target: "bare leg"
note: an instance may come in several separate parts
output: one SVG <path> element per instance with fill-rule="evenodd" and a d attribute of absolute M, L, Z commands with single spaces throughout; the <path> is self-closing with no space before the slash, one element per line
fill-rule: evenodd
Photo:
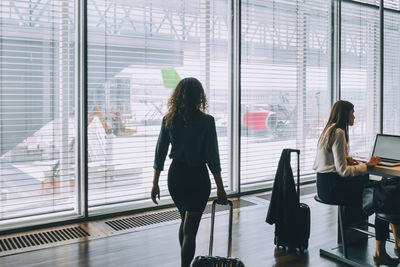
<path fill-rule="evenodd" d="M 382 257 L 387 256 L 385 255 L 389 256 L 388 255 L 386 252 L 385 246 L 386 242 L 387 241 L 382 241 L 376 240 L 376 247 L 375 256 Z"/>
<path fill-rule="evenodd" d="M 386 241 L 382 241 L 376 240 L 376 244 L 375 255 L 373 259 L 375 265 L 379 266 L 382 265 L 393 266 L 397 266 L 399 262 L 398 261 L 396 258 L 393 258 L 388 255 L 390 254 L 387 254 L 385 246 L 386 245 Z"/>
<path fill-rule="evenodd" d="M 389 237 L 388 226 L 389 228 L 388 223 L 376 217 L 375 220 L 376 245 L 376 247 L 375 255 L 373 258 L 374 264 L 378 266 L 380 265 L 397 266 L 398 262 L 397 259 L 390 257 L 387 253 L 385 247 L 387 238 Z"/>
<path fill-rule="evenodd" d="M 195 245 L 196 237 L 201 218 L 203 212 L 196 212 L 186 211 L 185 218 L 183 226 L 183 240 L 181 248 L 181 267 L 189 267 L 194 256 L 195 252 Z"/>
<path fill-rule="evenodd" d="M 179 240 L 180 246 L 182 249 L 183 237 L 183 231 L 184 219 L 182 219 L 180 224 L 179 231 Z"/>
<path fill-rule="evenodd" d="M 399 258 L 400 254 L 400 240 L 399 225 L 396 225 L 392 223 L 390 223 L 392 230 L 395 242 L 395 246 L 394 251 L 395 255 Z"/>
<path fill-rule="evenodd" d="M 400 237 L 399 228 L 398 230 L 399 225 L 395 225 L 391 223 L 390 224 L 390 225 L 392 229 L 393 234 L 395 242 L 395 247 L 398 248 L 400 247 Z"/>
<path fill-rule="evenodd" d="M 179 229 L 179 241 L 181 249 L 182 247 L 184 234 L 183 236 L 183 229 L 184 225 L 185 217 L 186 212 L 183 212 L 179 211 L 181 216 L 181 221 Z"/>
<path fill-rule="evenodd" d="M 389 256 L 386 251 L 385 246 L 386 241 L 380 241 L 376 240 L 376 250 L 374 258 L 373 256 L 373 261 L 375 265 L 379 266 L 382 265 L 393 266 L 397 266 L 398 264 L 398 260 Z"/>

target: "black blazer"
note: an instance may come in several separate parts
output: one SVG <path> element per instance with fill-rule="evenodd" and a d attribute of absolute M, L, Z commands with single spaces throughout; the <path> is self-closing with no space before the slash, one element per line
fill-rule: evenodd
<path fill-rule="evenodd" d="M 266 222 L 270 224 L 275 224 L 275 235 L 279 237 L 282 240 L 286 240 L 295 235 L 296 227 L 294 227 L 299 208 L 299 200 L 296 192 L 294 178 L 290 162 L 290 149 L 283 149 L 279 162 L 277 171 L 275 176 L 271 199 L 266 219 Z"/>

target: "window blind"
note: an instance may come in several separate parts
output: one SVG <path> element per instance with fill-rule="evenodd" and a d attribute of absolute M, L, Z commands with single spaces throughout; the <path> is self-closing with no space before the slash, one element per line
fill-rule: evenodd
<path fill-rule="evenodd" d="M 17 0 L 12 1 L 2 0 L 0 4 L 0 140 L 0 228 L 14 219 L 39 215 L 50 215 L 59 212 L 76 213 L 75 166 L 74 142 L 75 138 L 74 55 L 75 44 L 74 1 L 34 0 L 29 1 Z"/>
<path fill-rule="evenodd" d="M 220 148 L 223 181 L 226 187 L 232 187 L 228 170 L 231 166 L 230 143 L 231 90 L 229 82 L 232 68 L 228 60 L 231 52 L 231 7 L 229 1 L 193 0 L 152 1 L 88 0 L 88 167 L 89 193 L 89 215 L 125 209 L 145 208 L 151 205 L 149 198 L 152 183 L 154 151 L 163 116 L 167 110 L 167 100 L 180 78 L 194 76 L 203 83 L 209 102 L 209 113 L 215 117 Z M 2 0 L 0 7 L 0 229 L 15 227 L 15 222 L 51 217 L 59 220 L 71 215 L 76 217 L 79 197 L 75 175 L 76 169 L 75 68 L 75 2 L 47 0 Z M 241 0 L 241 156 L 241 188 L 244 192 L 273 180 L 282 148 L 300 148 L 302 175 L 311 174 L 317 140 L 329 115 L 331 90 L 328 72 L 331 58 L 331 2 L 322 0 L 293 1 L 289 0 Z M 369 147 L 378 129 L 379 73 L 379 12 L 376 0 L 360 1 L 342 0 L 341 77 L 342 98 L 355 103 L 356 121 L 350 132 L 351 150 L 358 151 Z M 385 0 L 385 52 L 384 133 L 398 134 L 399 130 L 398 53 L 399 1 Z M 167 187 L 167 170 L 160 177 L 162 203 L 170 203 Z M 165 171 L 171 160 L 166 159 Z"/>
<path fill-rule="evenodd" d="M 350 153 L 368 153 L 372 145 L 375 135 L 378 130 L 379 117 L 379 20 L 379 9 L 375 6 L 362 3 L 350 2 L 342 2 L 341 27 L 342 25 L 341 42 L 341 99 L 348 100 L 354 104 L 355 116 L 355 125 L 349 128 L 350 140 Z"/>
<path fill-rule="evenodd" d="M 306 175 L 312 172 L 312 164 L 314 160 L 317 139 L 329 112 L 330 94 L 328 75 L 330 36 L 330 25 L 328 15 L 330 11 L 329 1 L 260 1 L 242 1 L 241 56 L 241 163 L 241 183 L 244 188 L 273 180 L 281 152 L 285 148 L 297 148 L 301 150 L 301 162 L 302 174 Z M 298 166 L 293 161 L 292 166 Z"/>
<path fill-rule="evenodd" d="M 185 1 L 181 0 L 167 1 L 110 1 L 88 0 L 88 73 L 89 87 L 88 96 L 89 120 L 88 124 L 89 178 L 89 207 L 92 214 L 121 203 L 130 202 L 130 206 L 151 205 L 149 199 L 152 185 L 154 152 L 163 117 L 167 110 L 167 100 L 180 79 L 186 77 L 197 77 L 202 83 L 209 101 L 209 113 L 215 117 L 225 185 L 230 186 L 227 175 L 228 159 L 227 119 L 229 115 L 228 74 L 229 41 L 230 21 L 228 16 L 230 8 L 227 1 Z M 168 157 L 160 179 L 161 196 L 168 200 L 167 180 L 166 175 L 170 161 Z"/>
<path fill-rule="evenodd" d="M 400 80 L 400 76 L 399 72 L 400 66 L 400 56 L 398 52 L 398 45 L 400 42 L 400 4 L 398 0 L 392 1 L 384 1 L 385 6 L 384 19 L 385 23 L 384 32 L 384 97 L 383 132 L 389 134 L 400 135 L 400 104 L 400 92 L 399 88 Z"/>

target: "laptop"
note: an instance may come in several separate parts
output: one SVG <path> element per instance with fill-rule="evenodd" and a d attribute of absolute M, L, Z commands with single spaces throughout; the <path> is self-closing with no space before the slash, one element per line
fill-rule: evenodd
<path fill-rule="evenodd" d="M 389 167 L 400 166 L 400 136 L 383 134 L 376 134 L 375 142 L 372 153 L 372 156 L 378 156 L 381 158 L 381 162 L 377 165 L 387 166 Z"/>

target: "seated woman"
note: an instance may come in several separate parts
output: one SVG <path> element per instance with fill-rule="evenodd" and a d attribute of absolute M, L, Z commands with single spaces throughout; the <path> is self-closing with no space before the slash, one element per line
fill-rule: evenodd
<path fill-rule="evenodd" d="M 319 138 L 316 157 L 313 168 L 317 173 L 317 189 L 319 198 L 324 201 L 331 202 L 339 202 L 347 204 L 355 204 L 361 206 L 363 185 L 370 179 L 366 173 L 368 167 L 376 166 L 380 161 L 379 157 L 372 157 L 369 162 L 361 164 L 348 156 L 348 144 L 349 140 L 348 131 L 348 127 L 353 125 L 355 117 L 354 114 L 354 105 L 347 101 L 339 100 L 333 106 L 327 123 Z M 387 254 L 385 247 L 386 240 L 389 236 L 389 227 L 388 223 L 378 218 L 375 219 L 376 245 L 375 255 L 373 259 L 375 265 L 382 265 L 397 266 L 398 260 L 391 257 Z M 396 226 L 391 224 L 395 240 L 395 253 L 398 257 L 400 249 L 400 240 L 397 236 Z"/>

